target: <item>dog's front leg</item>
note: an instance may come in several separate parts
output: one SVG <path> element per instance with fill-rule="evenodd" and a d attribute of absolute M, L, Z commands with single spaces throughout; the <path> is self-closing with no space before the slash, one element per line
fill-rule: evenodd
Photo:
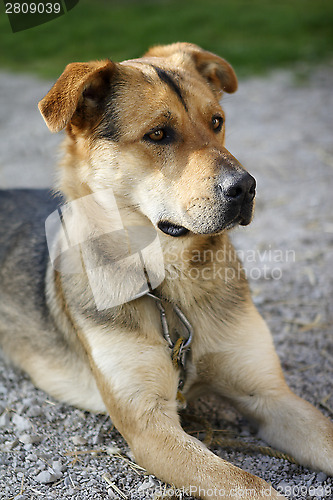
<path fill-rule="evenodd" d="M 329 475 L 333 475 L 333 424 L 310 404 L 294 394 L 286 384 L 268 327 L 252 304 L 236 327 L 234 324 L 231 334 L 218 336 L 214 353 L 202 357 L 198 365 L 201 379 L 208 377 L 215 389 L 234 403 L 241 411 L 258 424 L 260 436 L 274 447 L 290 454 L 301 464 L 324 472 Z"/>
<path fill-rule="evenodd" d="M 184 432 L 179 422 L 176 400 L 178 376 L 172 365 L 168 348 L 160 341 L 150 342 L 128 331 L 119 333 L 107 332 L 101 329 L 95 329 L 85 333 L 85 341 L 99 389 L 112 420 L 129 444 L 138 463 L 164 481 L 177 487 L 196 497 L 207 499 L 231 498 L 236 499 L 244 498 L 244 490 L 248 498 L 260 500 L 265 498 L 276 499 L 282 498 L 262 480 L 224 461 L 212 453 L 201 443 Z"/>

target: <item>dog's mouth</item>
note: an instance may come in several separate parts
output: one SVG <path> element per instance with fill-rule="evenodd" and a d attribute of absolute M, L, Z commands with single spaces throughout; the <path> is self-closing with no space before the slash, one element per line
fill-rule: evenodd
<path fill-rule="evenodd" d="M 232 217 L 226 220 L 218 222 L 211 222 L 208 224 L 197 224 L 191 229 L 187 229 L 186 227 L 172 223 L 172 222 L 163 220 L 158 222 L 157 227 L 164 233 L 172 237 L 183 237 L 191 231 L 195 234 L 208 235 L 216 235 L 229 230 L 239 225 L 246 226 L 252 221 L 252 206 L 241 211 Z"/>
<path fill-rule="evenodd" d="M 160 230 L 164 233 L 170 236 L 175 237 L 180 237 L 187 234 L 191 231 L 183 226 L 174 224 L 168 221 L 160 221 L 157 225 Z M 216 229 L 212 229 L 204 230 L 199 231 L 199 234 L 218 234 L 224 231 L 230 230 L 231 229 L 238 225 L 242 225 L 247 226 L 250 222 L 250 218 L 244 218 L 239 215 L 233 219 L 229 222 Z"/>
<path fill-rule="evenodd" d="M 161 231 L 170 236 L 175 237 L 180 237 L 186 235 L 189 231 L 187 228 L 171 223 L 167 221 L 162 221 L 158 222 L 158 227 Z"/>

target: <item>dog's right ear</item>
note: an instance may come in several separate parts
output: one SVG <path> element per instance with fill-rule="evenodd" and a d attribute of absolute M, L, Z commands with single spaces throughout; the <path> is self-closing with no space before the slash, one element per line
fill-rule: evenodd
<path fill-rule="evenodd" d="M 215 93 L 216 92 L 220 97 L 222 92 L 232 93 L 236 91 L 238 86 L 236 74 L 230 64 L 224 59 L 208 51 L 204 50 L 195 44 L 181 42 L 168 45 L 152 47 L 145 55 L 147 57 L 152 57 L 171 58 L 175 56 L 182 56 L 183 60 L 182 63 L 186 62 L 186 59 L 191 61 L 201 76 L 205 79 Z"/>
<path fill-rule="evenodd" d="M 54 85 L 43 99 L 38 104 L 39 109 L 49 129 L 53 132 L 58 132 L 64 128 L 72 119 L 75 113 L 79 114 L 82 119 L 84 115 L 89 116 L 96 115 L 96 109 L 106 94 L 110 87 L 110 82 L 114 74 L 116 65 L 110 60 L 103 61 L 95 61 L 87 63 L 72 63 L 66 66 L 65 70 Z M 92 108 L 95 108 L 95 113 L 93 112 Z M 90 108 L 90 112 L 85 108 Z"/>

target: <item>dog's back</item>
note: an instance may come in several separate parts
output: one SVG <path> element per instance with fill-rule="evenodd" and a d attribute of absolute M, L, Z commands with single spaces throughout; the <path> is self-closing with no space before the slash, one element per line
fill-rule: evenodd
<path fill-rule="evenodd" d="M 58 207 L 59 199 L 53 198 L 47 190 L 31 190 L 17 189 L 17 190 L 0 190 L 0 330 L 1 342 L 5 350 L 11 351 L 11 343 L 15 341 L 16 346 L 19 340 L 29 335 L 28 331 L 32 324 L 41 323 L 41 317 L 47 321 L 48 313 L 45 300 L 45 277 L 48 255 L 44 225 L 46 217 Z"/>
<path fill-rule="evenodd" d="M 44 225 L 46 217 L 57 208 L 59 200 L 54 199 L 47 190 L 19 190 L 12 190 L 0 191 L 0 287 L 2 299 L 9 293 L 12 301 L 15 297 L 19 298 L 21 308 L 32 300 L 37 304 L 41 305 L 41 298 L 43 294 L 45 269 L 48 255 L 47 250 Z"/>

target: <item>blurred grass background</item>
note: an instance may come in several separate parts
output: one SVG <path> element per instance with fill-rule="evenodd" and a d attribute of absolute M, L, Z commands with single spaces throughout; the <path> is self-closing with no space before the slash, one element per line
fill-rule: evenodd
<path fill-rule="evenodd" d="M 46 78 L 56 78 L 68 62 L 103 58 L 108 57 L 115 60 L 139 57 L 152 45 L 170 43 L 177 41 L 190 41 L 221 55 L 231 62 L 239 76 L 266 72 L 275 67 L 289 67 L 299 60 L 310 64 L 333 59 L 333 0 L 327 0 L 81 0 L 77 6 L 65 15 L 43 25 L 20 32 L 12 33 L 8 19 L 3 10 L 0 16 L 0 67 L 22 72 L 33 73 Z"/>

